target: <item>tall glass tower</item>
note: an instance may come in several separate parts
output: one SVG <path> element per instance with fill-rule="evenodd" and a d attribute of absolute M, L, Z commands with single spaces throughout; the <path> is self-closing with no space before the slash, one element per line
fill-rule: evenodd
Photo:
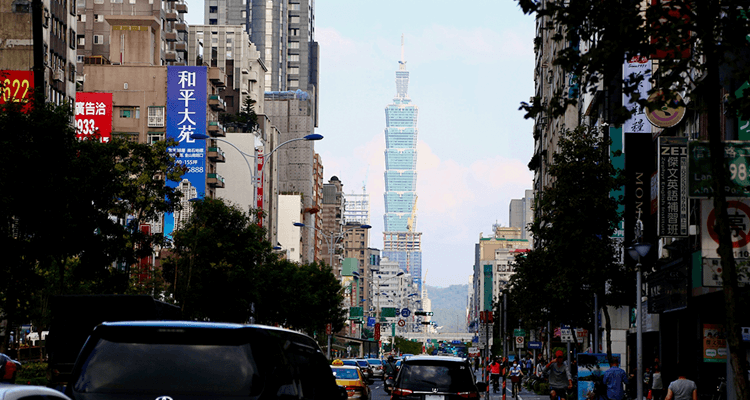
<path fill-rule="evenodd" d="M 411 275 L 419 294 L 422 289 L 421 256 L 421 233 L 417 232 L 416 225 L 417 196 L 416 192 L 417 126 L 418 107 L 412 104 L 408 94 L 409 73 L 406 69 L 403 51 L 403 35 L 402 37 L 402 48 L 399 69 L 396 73 L 396 96 L 391 104 L 386 107 L 386 120 L 385 137 L 386 141 L 385 160 L 385 188 L 384 243 L 382 255 L 392 261 L 398 262 L 401 269 Z"/>

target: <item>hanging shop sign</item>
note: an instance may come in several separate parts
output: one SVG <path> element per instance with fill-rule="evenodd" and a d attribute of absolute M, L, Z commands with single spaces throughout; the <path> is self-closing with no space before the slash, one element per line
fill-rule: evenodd
<path fill-rule="evenodd" d="M 658 142 L 659 153 L 657 194 L 658 202 L 657 224 L 659 237 L 687 237 L 689 228 L 688 173 L 688 155 L 687 138 L 681 137 L 659 137 Z"/>
<path fill-rule="evenodd" d="M 675 94 L 675 99 L 672 99 L 659 109 L 649 109 L 647 106 L 645 115 L 648 120 L 653 126 L 661 128 L 667 128 L 675 126 L 682 120 L 685 115 L 686 110 L 685 107 L 680 105 L 682 98 L 679 94 Z M 664 95 L 660 90 L 652 94 L 648 97 L 648 101 L 652 102 L 663 99 Z"/>

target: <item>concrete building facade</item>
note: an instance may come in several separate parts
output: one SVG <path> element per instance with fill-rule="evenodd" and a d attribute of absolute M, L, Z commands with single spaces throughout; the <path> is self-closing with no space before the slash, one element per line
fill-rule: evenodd
<path fill-rule="evenodd" d="M 76 40 L 79 30 L 76 24 L 76 2 L 69 0 L 43 0 L 44 15 L 42 16 L 43 38 L 45 96 L 47 101 L 60 104 L 66 101 L 73 105 L 75 101 L 77 67 L 76 62 Z M 0 0 L 0 70 L 33 71 L 34 59 L 32 27 L 32 2 L 28 0 Z"/>
<path fill-rule="evenodd" d="M 331 254 L 335 254 L 338 247 L 330 238 L 342 231 L 344 208 L 345 207 L 343 189 L 343 184 L 337 176 L 332 176 L 327 183 L 323 185 L 322 193 L 320 217 L 322 226 L 322 233 L 324 233 L 324 241 L 320 255 L 325 263 L 330 265 L 335 276 L 340 277 L 340 263 L 337 256 L 331 258 Z"/>
<path fill-rule="evenodd" d="M 530 240 L 533 246 L 533 240 L 529 225 L 533 222 L 534 218 L 532 206 L 534 201 L 534 194 L 533 190 L 525 190 L 524 197 L 520 199 L 512 199 L 509 206 L 509 227 L 521 228 L 521 238 Z"/>

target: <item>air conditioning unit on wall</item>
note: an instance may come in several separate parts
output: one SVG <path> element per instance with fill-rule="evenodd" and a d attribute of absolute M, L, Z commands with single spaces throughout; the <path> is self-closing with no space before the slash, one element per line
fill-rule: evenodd
<path fill-rule="evenodd" d="M 62 82 L 64 79 L 64 73 L 62 69 L 61 69 L 58 68 L 53 71 L 53 80 L 55 81 Z"/>

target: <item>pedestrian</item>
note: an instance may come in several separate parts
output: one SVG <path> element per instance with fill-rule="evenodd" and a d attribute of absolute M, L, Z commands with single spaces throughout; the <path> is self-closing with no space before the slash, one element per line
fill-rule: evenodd
<path fill-rule="evenodd" d="M 479 357 L 474 357 L 474 369 L 476 372 L 479 368 Z"/>
<path fill-rule="evenodd" d="M 650 367 L 646 367 L 644 372 L 643 379 L 643 396 L 646 397 L 648 393 L 651 388 L 651 371 Z"/>
<path fill-rule="evenodd" d="M 502 365 L 500 361 L 496 358 L 487 368 L 490 375 L 490 381 L 493 387 L 493 392 L 496 393 L 499 391 L 499 379 L 502 372 Z"/>
<path fill-rule="evenodd" d="M 544 376 L 544 370 L 545 364 L 544 360 L 540 355 L 537 359 L 535 374 L 540 380 L 542 380 Z"/>
<path fill-rule="evenodd" d="M 533 367 L 534 365 L 532 356 L 527 356 L 526 361 L 526 369 L 525 373 L 530 376 L 533 372 Z"/>
<path fill-rule="evenodd" d="M 603 375 L 603 382 L 607 387 L 606 395 L 609 400 L 622 400 L 625 396 L 624 387 L 628 382 L 628 377 L 625 371 L 619 367 L 619 359 L 614 358 L 610 360 L 610 367 Z"/>
<path fill-rule="evenodd" d="M 570 369 L 563 357 L 564 353 L 559 349 L 555 354 L 555 360 L 551 361 L 544 369 L 544 373 L 549 372 L 550 400 L 556 400 L 558 397 L 562 399 L 567 398 L 567 390 L 573 388 L 573 383 Z"/>
<path fill-rule="evenodd" d="M 652 400 L 662 400 L 663 393 L 664 391 L 662 377 L 660 367 L 656 364 L 653 371 L 651 382 Z"/>
<path fill-rule="evenodd" d="M 698 400 L 697 389 L 695 382 L 686 378 L 687 372 L 684 367 L 679 364 L 678 363 L 677 368 L 678 379 L 670 383 L 667 390 L 667 394 L 664 400 Z"/>

